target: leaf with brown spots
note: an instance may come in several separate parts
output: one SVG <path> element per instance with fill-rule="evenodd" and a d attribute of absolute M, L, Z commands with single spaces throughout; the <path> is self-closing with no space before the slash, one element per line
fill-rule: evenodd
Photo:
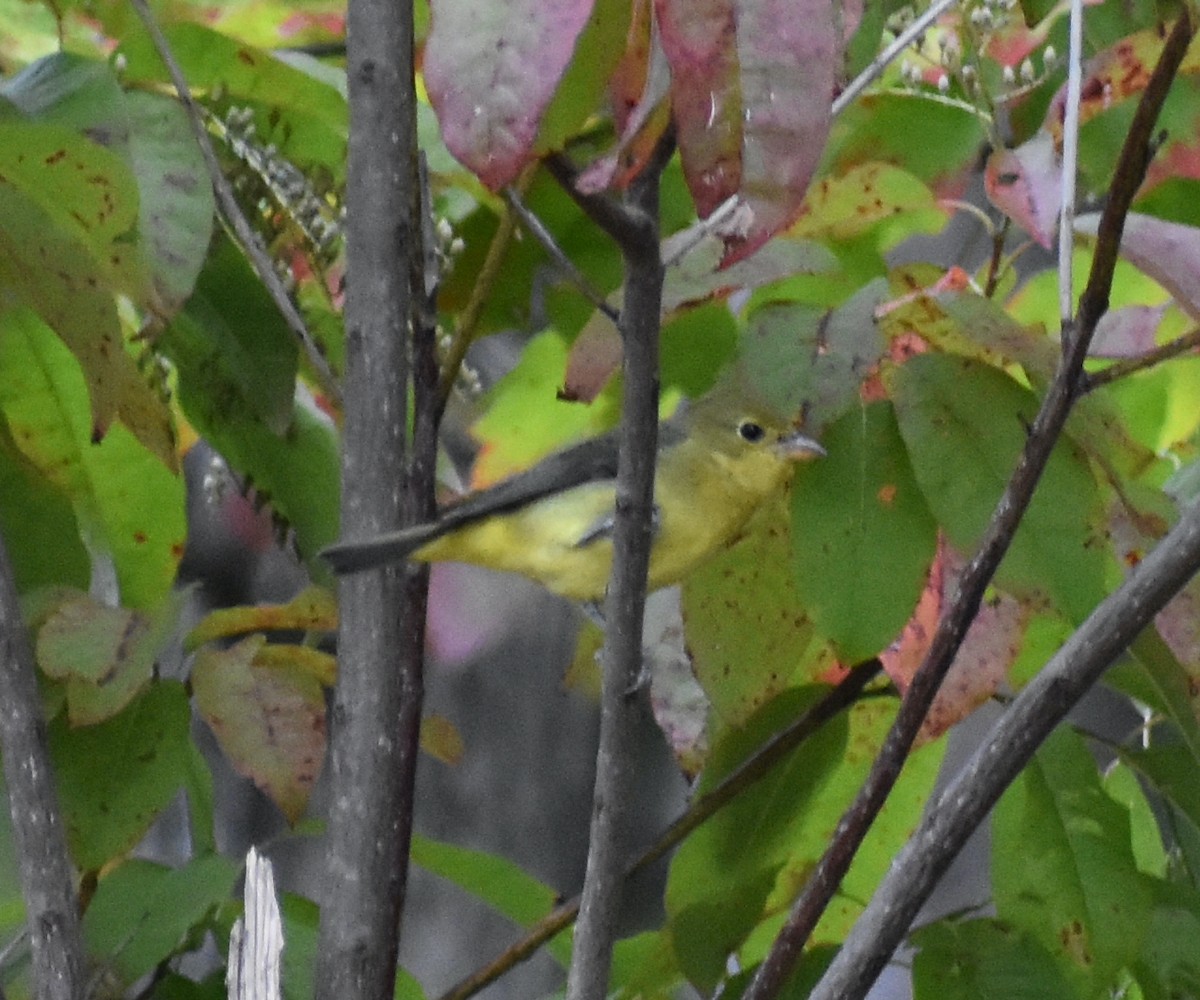
<path fill-rule="evenodd" d="M 171 595 L 161 606 L 149 612 L 105 606 L 87 595 L 70 598 L 58 606 L 38 631 L 36 646 L 38 665 L 47 676 L 65 683 L 69 718 L 73 725 L 91 725 L 112 717 L 124 708 L 151 679 L 156 660 L 174 634 L 185 591 Z"/>
<path fill-rule="evenodd" d="M 253 782 L 275 803 L 291 824 L 302 816 L 323 762 L 326 734 L 325 701 L 321 686 L 308 672 L 283 665 L 263 666 L 258 657 L 265 644 L 265 638 L 255 635 L 226 650 L 204 649 L 197 655 L 191 676 L 195 705 L 235 769 Z"/>

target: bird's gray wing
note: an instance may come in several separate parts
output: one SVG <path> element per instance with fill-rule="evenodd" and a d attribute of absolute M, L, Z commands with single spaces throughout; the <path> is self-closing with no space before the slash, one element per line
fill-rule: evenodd
<path fill-rule="evenodd" d="M 440 511 L 436 521 L 358 541 L 339 542 L 322 550 L 321 555 L 338 574 L 354 572 L 404 558 L 430 541 L 465 525 L 519 508 L 551 495 L 585 483 L 615 479 L 617 469 L 617 438 L 612 432 L 577 444 L 550 455 L 532 468 L 447 505 Z"/>

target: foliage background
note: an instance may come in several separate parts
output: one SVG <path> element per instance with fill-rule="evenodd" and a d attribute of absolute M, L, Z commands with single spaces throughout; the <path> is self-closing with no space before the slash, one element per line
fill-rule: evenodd
<path fill-rule="evenodd" d="M 317 894 L 318 797 L 336 607 L 316 551 L 338 535 L 339 403 L 321 368 L 343 372 L 341 208 L 348 126 L 339 9 L 330 5 L 155 6 L 239 197 L 281 268 L 325 361 L 313 366 L 215 213 L 207 172 L 153 44 L 124 4 L 51 7 L 2 0 L 0 105 L 0 523 L 34 640 L 72 858 L 80 873 L 88 950 L 119 990 L 150 974 L 153 995 L 220 995 L 219 974 L 192 985 L 178 961 L 210 933 L 227 941 L 242 843 L 218 823 L 213 777 L 240 771 L 269 800 L 277 854 L 302 869 L 295 886 Z M 704 391 L 731 361 L 771 400 L 801 407 L 830 456 L 798 474 L 787 507 L 768 505 L 748 538 L 686 581 L 676 614 L 687 648 L 663 642 L 658 660 L 687 659 L 683 681 L 659 674 L 650 702 L 682 771 L 706 789 L 858 662 L 880 656 L 894 684 L 904 686 L 1018 456 L 1058 355 L 1055 274 L 1031 263 L 1054 239 L 1066 22 L 1060 7 L 973 3 L 954 9 L 835 119 L 788 120 L 790 147 L 771 146 L 775 95 L 748 72 L 776 31 L 803 47 L 812 74 L 773 80 L 781 91 L 850 81 L 913 14 L 878 3 L 839 14 L 859 24 L 843 54 L 816 22 L 756 25 L 746 2 L 740 67 L 720 82 L 727 128 L 712 127 L 666 3 L 658 6 L 680 148 L 662 179 L 662 231 L 671 235 L 720 202 L 730 175 L 768 189 L 747 236 L 704 241 L 668 273 L 662 342 L 664 405 Z M 448 355 L 491 334 L 512 344 L 511 368 L 482 396 L 460 376 L 445 436 L 477 453 L 468 482 L 480 487 L 616 420 L 613 328 L 494 191 L 510 183 L 592 287 L 616 297 L 621 256 L 537 158 L 565 148 L 594 181 L 641 163 L 667 117 L 646 70 L 646 7 L 603 0 L 519 61 L 510 92 L 495 85 L 490 42 L 530 45 L 525 21 L 507 6 L 444 5 L 425 44 L 419 121 L 443 263 L 436 304 Z M 914 757 L 817 933 L 802 979 L 841 941 L 916 821 L 934 783 L 949 726 L 996 693 L 1019 689 L 1194 497 L 1200 359 L 1157 355 L 1156 345 L 1196 341 L 1196 56 L 1189 53 L 1162 115 L 1163 137 L 1142 185 L 1090 369 L 1097 384 L 1078 404 Z M 1189 588 L 1108 678 L 1145 716 L 1116 737 L 1061 729 L 996 809 L 990 895 L 975 910 L 921 930 L 912 972 L 916 995 L 1013 995 L 1166 997 L 1200 991 L 1193 941 L 1197 836 L 1196 595 Z M 681 844 L 666 873 L 663 907 L 617 949 L 614 989 L 663 996 L 685 980 L 703 992 L 745 985 L 729 968 L 753 969 L 871 762 L 896 711 L 893 696 L 873 691 Z M 1090 265 L 1089 214 L 1111 184 L 1122 138 L 1175 9 L 1106 3 L 1087 7 L 1077 282 Z M 496 838 L 466 844 L 452 813 L 428 817 L 414 860 L 525 925 L 574 888 L 569 868 L 540 869 Z M 194 467 L 193 503 L 246 548 L 281 567 L 276 604 L 242 602 L 196 620 L 196 598 L 174 584 L 188 541 L 184 463 Z M 433 698 L 424 730 L 424 782 L 506 753 L 458 702 Z M 466 612 L 475 578 L 449 568 L 434 577 L 432 644 L 446 659 L 470 660 L 505 626 Z M 307 995 L 317 923 L 311 902 L 287 899 L 288 995 Z M 164 865 L 130 855 L 181 792 L 187 797 L 185 849 Z M 925 251 L 956 215 L 980 252 L 948 259 Z M 554 805 L 538 805 L 552 839 L 588 781 L 574 773 Z M 548 668 L 512 708 L 565 700 Z M 569 684 L 585 687 L 594 636 L 584 633 Z M 10 881 L 4 926 L 15 933 L 23 908 Z M 761 163 L 782 163 L 787 182 L 769 190 Z M 398 992 L 419 995 L 444 985 L 402 977 Z M 546 886 L 512 869 L 511 857 L 533 866 Z M 14 993 L 22 991 L 20 963 L 4 967 Z"/>

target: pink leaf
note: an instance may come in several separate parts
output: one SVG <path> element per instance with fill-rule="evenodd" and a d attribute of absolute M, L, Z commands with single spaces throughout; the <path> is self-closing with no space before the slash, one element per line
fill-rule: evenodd
<path fill-rule="evenodd" d="M 1142 355 L 1156 346 L 1155 335 L 1167 308 L 1166 304 L 1156 306 L 1131 306 L 1110 310 L 1103 315 L 1096 327 L 1089 353 L 1092 357 L 1111 358 L 1126 358 Z"/>
<path fill-rule="evenodd" d="M 591 16 L 594 0 L 511 0 L 507 3 L 480 4 L 467 0 L 432 0 L 432 26 L 425 48 L 425 82 L 448 149 L 494 191 L 509 183 L 534 156 L 539 125 L 574 52 L 577 38 Z"/>
<path fill-rule="evenodd" d="M 751 212 L 748 227 L 726 238 L 726 265 L 749 255 L 798 216 L 807 186 L 818 163 L 828 135 L 831 103 L 841 43 L 828 0 L 656 0 L 662 44 L 672 71 L 671 91 L 680 151 L 687 183 L 702 218 L 737 193 Z"/>
<path fill-rule="evenodd" d="M 1054 238 L 1054 228 L 1061 206 L 1061 168 L 1051 135 L 1043 130 L 1017 149 L 996 151 L 989 159 L 985 172 L 985 189 L 990 202 L 1019 224 L 1042 246 L 1049 249 Z"/>
<path fill-rule="evenodd" d="M 1005 678 L 1020 648 L 1028 613 L 1015 598 L 1001 594 L 984 603 L 971 626 L 924 722 L 920 736 L 922 742 L 936 738 L 992 696 Z M 943 541 L 930 571 L 928 583 L 910 620 L 895 643 L 880 655 L 885 671 L 904 693 L 928 652 L 946 596 L 953 591 L 964 561 Z"/>
<path fill-rule="evenodd" d="M 1136 213 L 1130 213 L 1126 220 L 1120 248 L 1120 254 L 1169 291 L 1180 305 L 1193 319 L 1200 320 L 1200 229 L 1190 226 Z M 1076 231 L 1095 236 L 1100 216 L 1093 213 L 1076 219 Z"/>

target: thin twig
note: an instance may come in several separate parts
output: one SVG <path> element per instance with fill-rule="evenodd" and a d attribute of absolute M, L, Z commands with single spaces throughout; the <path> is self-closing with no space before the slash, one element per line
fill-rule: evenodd
<path fill-rule="evenodd" d="M 630 778 L 636 767 L 637 704 L 629 692 L 636 690 L 642 663 L 643 618 L 652 534 L 659 395 L 659 339 L 664 270 L 660 259 L 659 196 L 661 176 L 675 145 L 669 136 L 661 142 L 639 176 L 631 184 L 624 199 L 622 220 L 610 234 L 618 240 L 624 261 L 625 291 L 620 323 L 624 352 L 624 398 L 620 428 L 612 570 L 605 609 L 600 731 L 587 864 L 566 992 L 567 1000 L 602 1000 L 606 997 L 617 916 L 627 859 L 623 855 Z"/>
<path fill-rule="evenodd" d="M 984 285 L 983 294 L 985 298 L 993 298 L 1005 270 L 1002 266 L 1005 242 L 1010 228 L 1011 218 L 1005 214 L 999 226 L 992 234 L 992 251 L 988 266 L 987 275 Z M 1009 258 L 1008 266 L 1012 266 L 1016 253 Z"/>
<path fill-rule="evenodd" d="M 676 266 L 708 237 L 719 237 L 726 226 L 733 221 L 742 205 L 741 194 L 733 194 L 719 205 L 704 219 L 699 220 L 688 228 L 672 235 L 662 242 L 661 255 L 664 267 L 669 268 Z"/>
<path fill-rule="evenodd" d="M 644 219 L 626 203 L 620 202 L 605 194 L 585 194 L 577 189 L 578 168 L 562 153 L 553 153 L 543 161 L 548 171 L 588 217 L 614 240 L 623 251 L 627 250 L 639 251 L 644 229 L 648 224 L 656 225 L 658 221 Z M 673 143 L 673 133 L 663 139 Z"/>
<path fill-rule="evenodd" d="M 504 191 L 506 201 L 519 218 L 524 226 L 550 256 L 556 265 L 590 303 L 614 323 L 619 322 L 619 311 L 608 303 L 603 293 L 594 287 L 586 276 L 575 265 L 557 243 L 554 237 L 537 216 L 524 203 L 520 194 L 513 187 Z"/>
<path fill-rule="evenodd" d="M 1067 88 L 1063 132 L 1063 142 L 1058 249 L 1058 277 L 1061 327 L 1065 336 L 1074 315 L 1073 268 L 1074 226 L 1078 149 L 1082 63 L 1082 0 L 1071 0 L 1070 11 Z"/>
<path fill-rule="evenodd" d="M 626 870 L 624 879 L 629 880 L 675 847 L 691 832 L 764 777 L 831 719 L 860 700 L 866 687 L 882 670 L 880 662 L 874 659 L 854 667 L 838 685 L 723 778 L 718 785 L 693 802 Z M 444 993 L 438 1000 L 467 1000 L 498 979 L 513 967 L 529 958 L 544 944 L 572 923 L 578 914 L 580 899 L 578 895 L 560 904 L 529 928 L 526 934 L 498 956 Z"/>
<path fill-rule="evenodd" d="M 476 337 L 480 318 L 493 290 L 515 231 L 515 221 L 513 209 L 507 203 L 502 211 L 497 229 L 492 238 L 469 299 L 459 318 L 441 367 L 438 395 L 438 420 L 446 406 L 468 350 Z M 513 186 L 519 192 L 524 192 L 530 184 L 535 168 L 531 167 L 522 173 Z"/>
<path fill-rule="evenodd" d="M 832 106 L 832 116 L 836 117 L 842 113 L 862 91 L 881 75 L 888 66 L 921 34 L 943 13 L 955 4 L 958 0 L 937 0 L 918 17 L 857 76 L 835 99 Z"/>
<path fill-rule="evenodd" d="M 1018 463 L 995 510 L 976 553 L 961 575 L 955 595 L 940 619 L 923 664 L 917 672 L 866 781 L 839 823 L 830 845 L 794 905 L 786 923 L 743 997 L 747 1000 L 769 1000 L 777 995 L 897 780 L 923 720 L 981 602 L 984 592 L 1009 546 L 1079 391 L 1083 360 L 1096 325 L 1106 308 L 1125 217 L 1145 170 L 1153 125 L 1194 31 L 1187 12 L 1175 24 L 1140 101 L 1124 145 L 1100 226 L 1092 272 L 1081 303 L 1076 329 L 1030 431 Z"/>
<path fill-rule="evenodd" d="M 230 184 L 222 171 L 199 108 L 193 98 L 182 70 L 145 0 L 131 0 L 171 78 L 205 162 L 221 212 L 233 230 L 259 278 L 275 303 L 287 325 L 300 344 L 325 394 L 339 407 L 342 402 L 342 394 L 328 364 L 287 292 L 257 234 L 249 224 L 237 201 Z"/>
<path fill-rule="evenodd" d="M 1178 338 L 1135 357 L 1126 358 L 1099 371 L 1088 373 L 1084 379 L 1082 391 L 1089 392 L 1123 378 L 1148 369 L 1179 356 L 1200 349 L 1200 328 L 1196 328 Z"/>

